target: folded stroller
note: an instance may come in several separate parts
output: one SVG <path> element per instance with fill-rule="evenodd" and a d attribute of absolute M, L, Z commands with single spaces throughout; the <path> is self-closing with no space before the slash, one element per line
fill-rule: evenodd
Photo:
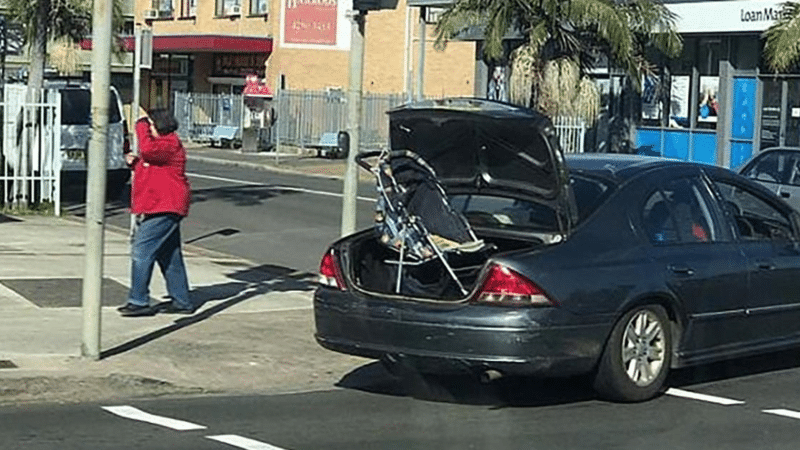
<path fill-rule="evenodd" d="M 385 262 L 398 265 L 394 291 L 400 294 L 404 266 L 425 264 L 438 259 L 464 296 L 467 292 L 448 260 L 451 255 L 480 252 L 487 249 L 487 245 L 476 237 L 467 220 L 453 208 L 433 169 L 416 153 L 406 150 L 389 151 L 364 153 L 357 158 L 359 164 L 374 174 L 376 178 L 378 195 L 376 209 L 375 226 L 382 243 L 398 253 L 397 259 Z M 363 158 L 378 156 L 377 164 L 373 166 L 366 163 Z"/>

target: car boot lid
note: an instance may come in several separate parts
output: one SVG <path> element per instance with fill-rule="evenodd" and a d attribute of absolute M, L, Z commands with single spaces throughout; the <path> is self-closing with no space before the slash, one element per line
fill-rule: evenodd
<path fill-rule="evenodd" d="M 451 98 L 410 103 L 388 111 L 390 126 L 390 144 L 392 150 L 409 150 L 421 156 L 435 171 L 440 182 L 452 192 L 477 191 L 494 191 L 535 201 L 559 210 L 565 207 L 574 211 L 569 201 L 569 182 L 564 160 L 552 122 L 545 116 L 530 109 L 490 100 L 465 98 Z"/>

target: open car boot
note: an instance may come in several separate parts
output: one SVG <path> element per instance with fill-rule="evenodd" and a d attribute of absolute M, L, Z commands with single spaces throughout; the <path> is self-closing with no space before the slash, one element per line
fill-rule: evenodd
<path fill-rule="evenodd" d="M 396 252 L 396 258 L 384 261 L 395 268 L 394 292 L 400 294 L 414 294 L 418 290 L 414 285 L 425 282 L 422 276 L 410 277 L 406 271 L 412 267 L 416 273 L 439 273 L 443 268 L 449 276 L 450 283 L 446 283 L 438 288 L 444 290 L 457 288 L 461 295 L 466 295 L 467 291 L 450 263 L 450 259 L 461 259 L 461 264 L 474 253 L 477 261 L 484 261 L 484 252 L 491 250 L 492 246 L 477 238 L 464 216 L 454 209 L 449 202 L 446 192 L 437 178 L 435 171 L 416 153 L 407 150 L 381 151 L 375 166 L 370 166 L 361 160 L 360 164 L 371 171 L 376 177 L 378 196 L 376 207 L 375 227 L 379 235 L 380 242 Z M 438 268 L 428 265 L 439 264 Z"/>

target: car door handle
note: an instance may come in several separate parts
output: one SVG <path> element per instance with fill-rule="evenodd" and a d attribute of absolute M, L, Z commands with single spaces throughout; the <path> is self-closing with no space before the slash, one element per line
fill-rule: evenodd
<path fill-rule="evenodd" d="M 759 270 L 773 270 L 775 267 L 773 263 L 769 261 L 760 261 L 756 262 L 756 265 Z"/>
<path fill-rule="evenodd" d="M 675 265 L 671 264 L 667 266 L 668 270 L 669 270 L 676 274 L 690 276 L 694 274 L 694 270 L 691 268 L 687 266 L 681 265 Z"/>
<path fill-rule="evenodd" d="M 788 198 L 792 195 L 790 194 L 792 193 L 788 192 L 783 191 L 785 192 L 780 192 L 781 197 L 786 198 Z"/>

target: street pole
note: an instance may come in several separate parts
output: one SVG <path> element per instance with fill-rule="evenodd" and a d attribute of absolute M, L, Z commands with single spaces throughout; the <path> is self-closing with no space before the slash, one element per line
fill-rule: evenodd
<path fill-rule="evenodd" d="M 426 40 L 426 23 L 425 19 L 427 7 L 423 6 L 420 9 L 419 17 L 418 40 L 419 49 L 418 56 L 417 78 L 416 89 L 416 100 L 421 101 L 424 97 L 424 70 L 425 62 Z"/>
<path fill-rule="evenodd" d="M 135 124 L 139 117 L 140 102 L 141 94 L 141 84 L 142 46 L 143 42 L 142 29 L 141 24 L 136 24 L 134 32 L 134 55 L 132 103 L 130 109 L 129 130 L 132 130 L 131 137 L 131 152 L 138 155 L 138 136 L 135 131 Z M 129 232 L 132 239 L 135 224 L 136 214 L 130 214 Z"/>
<path fill-rule="evenodd" d="M 104 230 L 104 212 L 106 181 L 106 160 L 108 133 L 108 112 L 110 92 L 110 76 L 112 29 L 112 7 L 111 0 L 94 0 L 93 23 L 92 27 L 93 33 L 91 92 L 91 109 L 92 129 L 87 158 L 86 230 L 85 263 L 82 296 L 83 320 L 83 336 L 81 348 L 82 355 L 96 360 L 100 359 L 101 329 L 101 289 L 103 270 Z"/>
<path fill-rule="evenodd" d="M 134 53 L 133 83 L 132 102 L 130 112 L 129 129 L 134 131 L 135 124 L 139 117 L 140 101 L 141 94 L 140 91 L 141 78 L 142 36 L 142 29 L 140 24 L 135 24 L 134 39 L 135 44 Z M 131 136 L 131 151 L 138 154 L 138 139 L 137 134 L 133 132 Z"/>
<path fill-rule="evenodd" d="M 362 105 L 364 45 L 364 35 L 366 11 L 353 11 L 351 29 L 351 44 L 349 56 L 349 82 L 347 94 L 349 145 L 343 191 L 341 234 L 343 236 L 353 233 L 356 227 L 357 168 L 355 158 L 360 150 L 360 136 Z"/>

